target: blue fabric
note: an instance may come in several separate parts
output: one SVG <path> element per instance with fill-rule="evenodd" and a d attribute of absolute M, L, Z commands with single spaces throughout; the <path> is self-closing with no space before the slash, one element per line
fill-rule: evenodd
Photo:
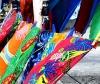
<path fill-rule="evenodd" d="M 8 3 L 10 1 L 8 0 L 2 0 L 2 3 Z"/>
<path fill-rule="evenodd" d="M 39 35 L 39 38 L 36 44 L 34 49 L 33 50 L 32 54 L 31 54 L 29 59 L 25 70 L 22 75 L 21 82 L 21 84 L 24 84 L 22 83 L 23 81 L 24 79 L 25 81 L 26 77 L 34 65 L 39 62 L 42 58 L 43 57 L 41 57 L 46 46 L 45 47 L 46 43 L 50 40 L 49 39 L 53 37 L 54 33 L 52 32 L 44 31 L 40 33 L 42 34 Z"/>
<path fill-rule="evenodd" d="M 60 0 L 50 0 L 49 3 L 49 9 L 51 10 L 57 5 Z"/>
<path fill-rule="evenodd" d="M 68 35 L 67 38 L 70 37 L 72 37 L 75 31 L 75 28 L 72 27 L 70 30 Z"/>
<path fill-rule="evenodd" d="M 56 31 L 55 25 L 53 23 L 52 25 L 52 32 L 55 33 Z"/>
<path fill-rule="evenodd" d="M 62 32 L 66 27 L 66 25 L 68 22 L 73 13 L 80 1 L 81 0 L 61 0 L 57 1 L 59 0 L 54 0 L 56 2 L 54 3 L 53 0 L 52 0 L 49 1 L 55 4 L 54 5 L 52 9 L 51 7 L 51 11 L 53 19 L 53 24 L 55 24 L 56 32 Z M 51 5 L 52 5 L 52 4 L 51 3 Z M 50 7 L 50 6 L 49 5 L 49 7 Z"/>

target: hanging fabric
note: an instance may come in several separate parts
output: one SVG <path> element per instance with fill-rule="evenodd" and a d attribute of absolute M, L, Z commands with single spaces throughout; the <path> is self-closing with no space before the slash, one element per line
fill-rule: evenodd
<path fill-rule="evenodd" d="M 34 63 L 36 64 L 37 63 L 37 61 L 32 61 L 32 60 L 36 60 L 36 59 L 39 61 L 40 60 L 42 59 L 42 54 L 45 48 L 46 43 L 43 45 L 41 44 L 41 46 L 40 46 L 41 48 L 38 51 L 37 50 L 36 46 L 35 46 L 35 49 L 33 50 L 33 53 L 31 55 L 29 59 L 26 69 L 19 79 L 20 82 L 22 82 L 23 80 L 25 80 L 26 77 L 28 72 L 29 73 L 29 71 L 31 70 L 32 66 L 34 66 Z M 41 13 L 43 18 L 43 25 L 46 24 L 47 25 L 48 23 L 45 22 L 45 20 L 49 20 L 49 17 L 48 17 L 48 8 L 46 6 L 48 6 L 48 0 L 43 2 L 43 9 L 42 9 L 42 13 Z M 60 38 L 64 36 L 60 34 L 55 34 L 54 38 L 57 40 L 58 37 L 60 37 Z M 45 39 L 46 39 L 44 42 L 49 42 L 47 40 L 49 40 L 48 36 L 44 38 Z M 43 33 L 43 36 L 45 36 L 49 34 L 46 34 L 47 32 L 46 30 L 45 33 Z M 43 28 L 47 29 L 46 28 L 49 28 L 49 26 L 45 26 L 45 27 L 43 26 Z M 33 1 L 35 5 L 35 0 Z M 39 44 L 41 41 L 39 40 L 40 42 L 36 44 Z M 53 34 L 53 32 L 51 33 L 50 34 Z M 42 37 L 41 39 L 43 39 Z M 34 58 L 33 56 L 35 56 Z M 64 33 L 63 34 L 65 35 Z M 51 37 L 50 38 L 51 39 Z M 41 7 L 41 6 L 40 6 Z M 35 9 L 36 10 L 36 9 Z M 39 17 L 38 17 L 39 18 Z M 50 36 L 51 36 L 51 35 Z M 56 37 L 57 37 L 57 38 Z M 61 40 L 61 39 L 60 39 Z M 42 46 L 42 47 L 41 47 Z M 51 51 L 52 51 L 52 50 Z M 36 51 L 36 52 L 35 51 Z M 34 53 L 35 52 L 35 53 Z M 33 63 L 34 62 L 34 63 Z M 33 63 L 33 64 L 32 63 Z M 22 77 L 22 78 L 21 78 Z"/>
<path fill-rule="evenodd" d="M 80 9 L 81 1 L 80 2 L 75 10 L 73 14 L 70 18 L 71 21 L 72 19 L 72 21 L 76 19 L 77 19 L 78 14 Z"/>
<path fill-rule="evenodd" d="M 55 7 L 51 9 L 53 24 L 55 25 L 56 31 L 56 32 L 60 32 L 64 31 L 65 27 L 66 29 L 66 24 L 67 24 L 69 20 L 77 6 L 80 2 L 80 0 L 59 0 L 55 6 L 53 6 Z M 53 0 L 49 0 L 51 1 Z M 54 0 L 56 1 L 58 0 Z"/>
<path fill-rule="evenodd" d="M 80 10 L 78 16 L 78 17 L 74 26 L 76 32 L 81 33 L 79 34 L 84 34 L 86 31 L 93 16 L 97 5 L 99 1 L 100 0 L 82 0 Z M 85 13 L 86 11 L 86 15 Z"/>
<path fill-rule="evenodd" d="M 17 77 L 19 77 L 20 73 L 22 73 L 22 70 L 24 68 L 24 66 L 26 64 L 27 60 L 31 52 L 32 52 L 32 49 L 35 50 L 33 49 L 34 48 L 34 45 L 32 45 L 33 47 L 32 48 L 27 49 L 27 52 L 25 52 L 25 54 L 24 54 L 19 50 L 19 52 L 18 55 L 16 55 L 17 57 L 16 57 L 17 62 L 13 61 L 13 62 L 15 62 L 14 66 L 12 66 L 13 67 L 13 72 L 17 72 L 16 74 L 16 78 L 14 80 L 11 80 L 10 82 L 14 82 L 17 79 Z M 10 73 L 12 73 L 12 72 L 9 72 L 10 70 L 9 70 L 10 69 L 10 66 L 8 66 L 7 71 L 5 72 L 5 74 L 2 79 L 5 79 L 3 82 L 6 82 L 7 80 L 5 78 L 8 77 L 7 79 L 8 79 L 9 77 L 11 77 Z M 32 38 L 32 35 L 34 35 L 34 31 L 36 31 L 37 28 L 33 29 L 33 30 L 32 29 L 28 37 L 28 36 L 27 39 L 30 39 L 28 38 L 29 37 Z M 27 45 L 28 45 L 28 43 L 26 43 L 27 45 L 25 47 L 23 47 L 23 50 L 25 50 L 25 47 L 27 47 L 28 48 Z M 23 63 L 22 63 L 22 60 L 23 58 L 27 58 L 23 60 Z M 21 55 L 21 59 L 19 60 L 20 57 Z M 12 61 L 10 65 L 12 65 Z M 20 67 L 19 69 L 16 68 Z M 29 41 L 29 42 L 32 42 L 32 41 Z M 12 60 L 15 60 L 15 59 L 12 59 Z M 19 64 L 20 66 L 18 66 Z M 18 70 L 18 72 L 16 70 Z M 6 74 L 8 74 L 8 76 Z M 22 53 L 22 56 L 21 53 Z M 21 65 L 20 65 L 21 62 Z M 9 80 L 8 83 L 9 83 Z M 33 30 L 35 30 L 33 31 Z M 28 40 L 27 41 L 28 42 Z M 20 53 L 20 55 L 19 54 Z M 15 65 L 17 65 L 15 66 Z M 20 71 L 19 70 L 20 69 Z M 37 26 L 37 25 L 36 25 Z M 32 33 L 33 33 L 33 34 Z M 60 37 L 61 38 L 61 37 Z M 19 56 L 18 55 L 19 55 Z M 22 66 L 21 65 L 22 65 Z M 21 67 L 20 66 L 21 66 Z M 23 68 L 22 67 L 23 67 Z M 7 72 L 7 73 L 6 73 Z M 10 75 L 10 76 L 9 76 Z M 14 75 L 13 75 L 14 76 Z"/>
<path fill-rule="evenodd" d="M 21 43 L 24 39 L 30 30 L 32 26 L 32 24 L 28 24 L 28 23 L 22 21 L 18 27 L 15 33 L 8 43 L 6 45 L 2 51 L 1 50 L 0 57 L 0 76 L 2 76 L 5 72 L 6 69 L 11 60 L 11 58 L 13 58 L 15 56 L 16 52 L 18 49 Z"/>
<path fill-rule="evenodd" d="M 49 0 L 49 9 L 51 10 L 58 4 L 60 0 Z"/>
<path fill-rule="evenodd" d="M 40 34 L 40 36 L 42 38 L 39 38 L 39 42 L 37 42 L 36 46 L 32 53 L 33 54 L 31 54 L 29 59 L 25 70 L 22 76 L 23 77 L 22 80 L 23 82 L 25 80 L 28 74 L 32 68 L 34 66 L 39 62 L 47 55 L 52 52 L 54 48 L 56 45 L 57 44 L 62 40 L 64 40 L 66 38 L 67 34 L 65 33 L 54 33 L 53 35 L 53 32 L 49 32 L 49 33 L 46 31 Z M 42 44 L 41 45 L 39 49 L 37 46 L 37 45 L 41 44 L 39 43 L 44 43 Z M 45 39 L 45 41 L 41 42 L 41 41 Z M 50 49 L 47 48 L 50 47 Z M 49 35 L 49 39 L 48 37 Z"/>
<path fill-rule="evenodd" d="M 38 23 L 35 25 L 40 28 L 42 28 L 42 18 L 41 13 L 43 0 L 33 0 L 33 5 L 34 17 L 34 22 Z"/>
<path fill-rule="evenodd" d="M 93 17 L 90 29 L 90 38 L 91 40 L 95 40 L 95 39 L 98 34 L 99 32 L 100 34 L 100 1 L 99 3 L 96 10 L 94 17 Z"/>
<path fill-rule="evenodd" d="M 41 32 L 39 36 L 37 41 L 36 42 L 34 49 L 32 50 L 32 54 L 30 54 L 30 56 L 28 60 L 28 63 L 26 63 L 27 65 L 25 69 L 25 71 L 23 71 L 21 76 L 19 77 L 18 82 L 19 84 L 23 84 L 23 81 L 26 77 L 30 70 L 31 70 L 32 66 L 34 66 L 35 61 L 36 62 L 39 62 L 40 61 L 42 57 L 41 57 L 43 52 L 45 48 L 46 43 L 52 38 L 53 34 L 53 32 L 52 32 L 45 31 Z M 34 61 L 33 62 L 33 60 L 34 60 Z M 33 63 L 33 64 L 32 65 L 32 63 Z"/>
<path fill-rule="evenodd" d="M 10 16 L 10 18 L 5 18 L 6 20 L 2 26 L 1 25 L 0 34 L 0 42 L 1 44 L 10 32 L 12 27 L 16 20 L 16 16 L 17 14 L 15 10 L 13 11 L 12 12 Z"/>
<path fill-rule="evenodd" d="M 78 38 L 74 37 L 70 37 L 64 40 L 61 40 L 56 46 L 52 52 L 42 60 L 35 66 L 34 65 L 27 77 L 23 84 L 34 83 L 40 84 L 45 83 L 49 84 L 53 83 L 51 84 L 56 84 L 56 83 L 62 75 L 64 75 L 68 67 L 68 66 L 67 62 L 72 59 L 81 55 L 83 56 L 86 53 L 91 49 L 92 49 L 92 41 L 90 41 L 86 39 Z M 70 65 L 68 70 L 79 61 L 79 58 L 76 62 L 76 60 L 71 61 L 70 64 L 72 65 Z M 31 77 L 32 79 L 30 83 L 30 81 Z M 87 45 L 88 43 L 88 47 Z"/>
<path fill-rule="evenodd" d="M 66 38 L 67 34 L 65 33 L 56 33 L 52 32 L 44 31 L 42 29 L 41 22 L 40 9 L 41 7 L 38 8 L 39 10 L 39 12 L 33 16 L 32 16 L 33 14 L 31 10 L 28 9 L 32 9 L 32 0 L 28 1 L 21 0 L 20 4 L 21 6 L 21 12 L 23 16 L 23 20 L 25 20 L 26 22 L 23 21 L 19 24 L 21 25 L 19 26 L 11 40 L 9 41 L 1 53 L 0 60 L 1 58 L 0 67 L 0 84 L 6 84 L 4 83 L 10 84 L 18 82 L 19 83 L 18 84 L 22 83 L 23 84 L 33 83 L 40 84 L 44 83 L 49 84 L 56 84 L 57 81 L 67 72 L 77 63 L 84 57 L 84 55 L 88 53 L 93 47 L 93 42 L 89 40 L 76 37 L 71 37 L 71 36 Z M 76 3 L 77 5 L 80 1 L 81 0 L 76 0 L 78 2 L 74 2 L 75 0 L 73 0 L 73 2 L 72 4 L 72 0 L 68 2 L 67 8 L 70 6 L 74 6 L 69 8 L 72 8 L 67 10 L 68 13 L 64 13 L 65 15 L 62 20 L 62 17 L 60 17 L 60 14 L 65 11 L 67 7 L 63 7 L 61 8 L 66 8 L 63 10 L 61 10 L 60 13 L 56 9 L 57 6 L 58 8 L 58 4 L 61 4 L 61 6 L 65 6 L 65 0 L 61 1 L 55 2 L 55 4 L 51 10 L 53 14 L 55 9 L 56 11 L 54 12 L 57 13 L 59 15 L 59 19 L 57 15 L 56 21 L 57 20 L 55 23 L 54 21 L 55 17 L 53 17 L 53 24 L 55 27 L 59 29 L 55 31 L 57 31 L 64 30 L 65 26 L 65 23 L 68 22 L 69 19 L 71 15 L 77 6 Z M 60 19 L 61 19 L 61 25 L 55 24 Z M 32 28 L 32 23 L 26 23 L 29 22 L 34 22 L 35 25 Z M 39 16 L 40 20 L 36 18 L 36 15 Z M 34 6 L 34 4 L 35 0 L 33 2 L 33 7 L 37 8 Z M 28 24 L 31 26 L 30 28 L 25 25 L 29 25 Z M 73 27 L 72 31 L 76 30 Z M 28 14 L 23 14 L 27 12 L 28 10 Z M 41 5 L 41 1 L 39 5 L 40 7 Z M 24 30 L 26 32 L 23 34 Z M 30 15 L 31 16 L 33 17 L 31 19 Z M 26 2 L 28 2 L 28 6 L 27 4 Z M 20 38 L 19 39 L 19 40 L 16 39 Z M 4 52 L 7 51 L 7 53 Z M 35 23 L 36 20 L 36 25 Z M 95 40 L 94 43 L 95 45 Z M 14 44 L 19 44 L 17 45 Z M 9 48 L 9 53 L 8 51 Z M 41 0 L 37 0 L 39 1 Z M 25 8 L 26 6 L 26 10 Z M 60 10 L 60 6 L 59 9 Z M 70 15 L 69 13 L 70 11 Z M 68 18 L 67 16 L 68 14 Z"/>
<path fill-rule="evenodd" d="M 22 21 L 21 14 L 18 12 L 17 14 L 15 23 L 13 24 L 9 34 L 8 34 L 6 38 L 4 38 L 4 39 L 0 44 L 0 51 L 1 51 L 10 39 L 14 34 L 17 28 L 20 23 L 21 19 Z"/>
<path fill-rule="evenodd" d="M 33 0 L 20 0 L 20 8 L 23 18 L 24 21 L 32 22 L 33 24 L 34 20 L 33 7 Z"/>
<path fill-rule="evenodd" d="M 33 26 L 32 30 L 29 33 L 26 38 L 24 39 L 24 41 L 23 40 L 16 54 L 16 53 L 14 58 L 12 58 L 12 60 L 11 60 L 11 64 L 8 65 L 12 65 L 12 63 L 13 61 L 12 60 L 15 60 L 16 59 L 17 62 L 15 62 L 15 66 L 14 66 L 15 68 L 13 70 L 15 70 L 15 71 L 12 71 L 15 72 L 17 68 L 21 66 L 16 67 L 17 63 L 19 64 L 20 63 L 22 64 L 23 68 L 19 68 L 20 69 L 20 72 L 19 73 L 16 73 L 17 76 L 19 76 L 19 73 L 21 73 L 22 72 L 22 69 L 24 68 L 24 66 L 26 63 L 28 59 L 29 56 L 32 51 L 32 50 L 34 48 L 34 45 L 31 45 L 32 43 L 34 43 L 35 40 L 37 40 L 37 37 L 34 37 L 35 35 L 38 36 L 39 33 L 40 31 L 39 27 L 36 27 L 39 26 L 37 25 L 38 24 L 38 22 L 36 22 L 36 25 Z M 21 0 L 20 5 L 21 5 L 21 13 L 22 13 L 23 18 L 25 18 L 27 22 L 27 21 L 30 22 L 29 19 L 27 20 L 28 17 L 25 17 L 23 16 L 23 12 L 25 13 L 25 12 L 29 10 L 27 10 L 25 11 L 24 9 L 26 8 L 24 8 L 24 5 L 21 4 L 24 4 L 24 3 L 22 3 L 24 0 Z M 27 3 L 26 3 L 27 1 L 25 2 L 28 8 L 27 9 L 30 9 L 30 8 L 32 5 L 27 5 Z M 26 56 L 26 59 L 25 60 L 21 60 L 24 59 L 24 57 Z M 24 41 L 26 41 L 26 44 L 22 44 L 25 43 Z M 21 59 L 19 60 L 20 56 L 21 56 Z M 25 51 L 25 54 L 22 53 Z M 20 62 L 23 61 L 23 63 Z M 31 3 L 31 1 L 29 3 Z M 26 31 L 26 29 L 24 29 Z M 21 36 L 23 36 L 22 34 Z M 33 40 L 32 38 L 34 38 Z M 9 81 L 8 81 L 9 84 Z M 21 49 L 21 48 L 23 48 Z M 22 50 L 20 51 L 20 50 Z M 27 54 L 29 54 L 27 55 Z M 35 18 L 34 18 L 35 19 Z M 34 24 L 35 24 L 35 23 Z M 12 49 L 12 48 L 11 48 Z M 16 51 L 16 50 L 15 50 Z M 22 55 L 21 55 L 22 54 Z M 23 55 L 23 56 L 22 56 Z M 9 67 L 9 66 L 8 66 Z M 9 70 L 8 70 L 9 71 Z M 9 74 L 9 73 L 8 73 Z"/>
<path fill-rule="evenodd" d="M 5 84 L 6 81 L 8 84 L 13 82 L 14 83 L 15 83 L 17 78 L 18 78 L 24 67 L 30 55 L 30 54 L 34 48 L 35 44 L 36 40 L 37 42 L 37 37 L 40 31 L 40 29 L 36 27 L 32 28 L 32 29 L 28 34 L 21 44 L 17 52 L 16 53 L 16 54 L 12 59 L 9 65 L 8 66 L 8 67 L 5 73 L 1 79 L 0 83 Z M 8 78 L 6 78 L 10 76 L 10 78 L 13 74 L 14 78 L 13 80 Z"/>

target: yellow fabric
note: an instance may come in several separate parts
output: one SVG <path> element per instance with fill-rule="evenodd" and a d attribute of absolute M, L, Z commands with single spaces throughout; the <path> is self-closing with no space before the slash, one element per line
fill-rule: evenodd
<path fill-rule="evenodd" d="M 41 75 L 37 81 L 37 83 L 35 84 L 44 84 L 43 81 L 44 79 L 45 83 L 46 84 L 48 84 L 48 80 L 46 79 L 45 75 Z"/>

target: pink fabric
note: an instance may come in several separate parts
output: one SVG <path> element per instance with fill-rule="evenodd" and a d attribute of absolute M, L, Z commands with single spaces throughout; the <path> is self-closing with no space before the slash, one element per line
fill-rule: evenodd
<path fill-rule="evenodd" d="M 13 11 L 11 17 L 6 21 L 2 27 L 2 29 L 0 33 L 0 44 L 4 39 L 9 33 L 12 27 L 12 26 L 16 20 L 16 13 L 17 12 Z"/>
<path fill-rule="evenodd" d="M 23 84 L 28 84 L 28 80 L 32 77 L 32 74 L 38 73 L 42 66 L 46 63 L 47 63 L 47 59 L 48 60 L 52 57 L 50 56 L 54 56 L 52 55 L 59 51 L 59 49 L 64 48 L 68 45 L 70 44 L 70 39 L 72 38 L 67 38 L 67 39 L 60 42 L 56 47 L 52 53 L 50 54 L 43 60 L 39 63 L 38 62 L 37 66 L 33 67 L 33 69 L 31 70 Z"/>

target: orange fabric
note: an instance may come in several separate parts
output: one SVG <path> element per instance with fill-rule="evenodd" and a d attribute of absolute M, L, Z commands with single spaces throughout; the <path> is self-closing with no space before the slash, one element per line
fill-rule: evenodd
<path fill-rule="evenodd" d="M 1 57 L 0 58 L 0 66 L 3 66 L 1 67 L 0 68 L 0 76 L 2 76 L 5 72 L 5 70 L 4 70 L 7 66 L 5 62 L 4 63 L 4 59 L 3 61 Z"/>
<path fill-rule="evenodd" d="M 15 33 L 11 39 L 9 41 L 1 52 L 0 55 L 0 75 L 1 77 L 4 73 L 8 65 L 11 60 L 11 59 L 16 53 L 16 52 L 20 46 L 21 42 L 25 39 L 26 35 L 28 34 L 31 29 L 32 25 L 32 23 L 27 23 L 23 21 L 22 21 L 18 27 Z"/>
<path fill-rule="evenodd" d="M 22 42 L 26 35 L 27 35 L 32 25 L 32 24 L 28 24 L 29 28 L 27 28 L 26 32 L 24 32 L 24 33 L 18 36 L 18 34 L 21 34 L 16 31 L 16 34 L 13 36 L 13 38 L 10 40 L 8 48 L 11 53 L 15 55 L 16 51 L 17 51 L 22 41 Z M 22 24 L 21 26 L 23 25 L 25 28 L 28 25 L 25 23 Z M 26 26 L 24 26 L 26 24 Z M 22 28 L 23 31 L 23 28 Z M 20 31 L 20 28 L 19 31 Z M 24 24 L 24 25 L 23 24 Z M 18 37 L 17 37 L 18 36 Z M 21 36 L 21 37 L 20 36 Z"/>

